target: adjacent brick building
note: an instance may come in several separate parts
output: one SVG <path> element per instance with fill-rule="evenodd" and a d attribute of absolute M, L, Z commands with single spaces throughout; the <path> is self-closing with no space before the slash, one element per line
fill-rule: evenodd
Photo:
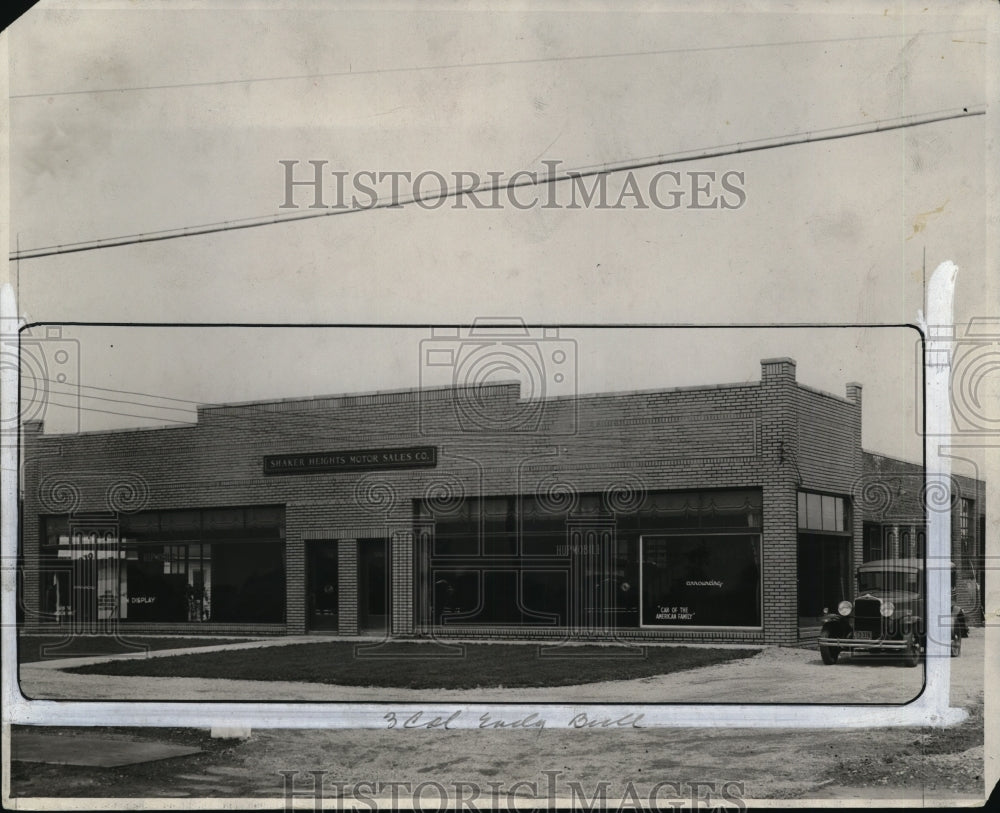
<path fill-rule="evenodd" d="M 68 625 L 83 630 L 113 627 L 129 632 L 306 633 L 609 638 L 722 641 L 788 644 L 817 634 L 820 613 L 854 591 L 854 568 L 874 549 L 875 529 L 904 522 L 871 507 L 872 481 L 896 464 L 917 480 L 919 468 L 861 451 L 862 387 L 847 383 L 843 397 L 797 384 L 794 360 L 762 360 L 760 382 L 522 401 L 517 383 L 202 406 L 195 426 L 45 436 L 38 421 L 24 424 L 22 549 L 24 625 L 34 631 Z M 976 531 L 961 538 L 973 564 L 982 551 L 982 482 L 955 478 Z M 905 519 L 915 547 L 922 514 L 890 501 Z M 905 556 L 895 540 L 880 553 Z"/>

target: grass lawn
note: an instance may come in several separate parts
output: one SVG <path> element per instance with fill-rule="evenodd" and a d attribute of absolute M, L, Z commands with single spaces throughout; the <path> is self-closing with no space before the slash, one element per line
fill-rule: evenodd
<path fill-rule="evenodd" d="M 309 682 L 343 685 L 421 689 L 440 688 L 444 689 L 549 687 L 645 677 L 686 670 L 752 656 L 760 650 L 681 647 L 569 646 L 510 644 L 482 644 L 448 645 L 428 643 L 394 642 L 377 646 L 338 641 L 252 649 L 101 663 L 66 670 L 77 673 L 134 676 L 187 677 Z"/>
<path fill-rule="evenodd" d="M 239 642 L 239 640 L 218 638 L 200 638 L 131 636 L 62 636 L 57 635 L 19 636 L 18 641 L 19 663 L 27 663 L 65 658 L 93 656 L 109 654 L 141 653 L 147 651 L 216 645 Z"/>

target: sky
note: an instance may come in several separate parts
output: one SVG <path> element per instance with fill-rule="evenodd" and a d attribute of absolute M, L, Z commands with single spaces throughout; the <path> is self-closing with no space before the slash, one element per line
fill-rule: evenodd
<path fill-rule="evenodd" d="M 98 5 L 42 3 L 9 29 L 10 251 L 310 212 L 311 195 L 298 186 L 287 209 L 284 161 L 292 161 L 301 180 L 314 160 L 352 182 L 363 172 L 503 173 L 594 168 L 706 150 L 735 152 L 606 176 L 611 201 L 631 182 L 650 206 L 566 206 L 570 182 L 558 184 L 562 205 L 484 208 L 410 205 L 12 262 L 9 271 L 25 320 L 55 322 L 415 325 L 419 328 L 334 330 L 106 328 L 70 326 L 32 351 L 49 361 L 59 341 L 72 351 L 69 401 L 83 408 L 71 416 L 54 394 L 45 416 L 48 431 L 142 425 L 183 415 L 159 407 L 419 386 L 422 348 L 433 324 L 467 324 L 483 316 L 554 325 L 899 325 L 916 322 L 926 276 L 944 259 L 959 264 L 954 324 L 998 313 L 988 231 L 991 116 L 974 116 L 832 140 L 817 137 L 917 117 L 979 111 L 998 94 L 988 63 L 998 27 L 988 4 L 819 4 L 802 13 L 777 5 L 543 3 L 534 5 L 432 4 L 166 5 L 142 2 Z M 919 460 L 914 333 L 905 328 L 726 331 L 564 329 L 578 362 L 571 387 L 590 392 L 757 380 L 761 357 L 794 356 L 801 382 L 842 395 L 847 380 L 865 384 L 865 447 Z M 662 170 L 678 171 L 682 203 L 674 209 L 651 205 L 648 192 Z M 730 207 L 692 208 L 698 176 L 717 194 L 725 173 L 742 194 L 728 193 Z M 744 151 L 763 140 L 805 141 L 768 150 Z"/>

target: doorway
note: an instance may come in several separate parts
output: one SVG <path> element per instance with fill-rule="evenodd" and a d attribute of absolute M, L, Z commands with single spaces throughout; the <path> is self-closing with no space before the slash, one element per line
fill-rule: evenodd
<path fill-rule="evenodd" d="M 840 601 L 852 598 L 852 582 L 849 568 L 850 536 L 800 533 L 798 537 L 798 559 L 797 563 L 799 638 L 819 635 L 823 612 L 835 612 Z"/>
<path fill-rule="evenodd" d="M 359 539 L 358 544 L 359 632 L 371 634 L 384 634 L 387 630 L 391 603 L 389 555 L 389 544 L 387 539 Z"/>
<path fill-rule="evenodd" d="M 336 541 L 314 541 L 308 543 L 307 556 L 307 616 L 309 629 L 317 631 L 337 631 L 339 627 L 338 545 Z"/>

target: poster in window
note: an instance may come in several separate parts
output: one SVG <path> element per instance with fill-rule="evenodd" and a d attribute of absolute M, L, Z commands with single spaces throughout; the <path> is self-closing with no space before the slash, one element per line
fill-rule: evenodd
<path fill-rule="evenodd" d="M 645 537 L 642 541 L 642 626 L 739 627 L 759 627 L 761 623 L 760 594 L 761 575 L 760 560 L 760 538 L 756 535 L 707 535 L 703 536 Z"/>

